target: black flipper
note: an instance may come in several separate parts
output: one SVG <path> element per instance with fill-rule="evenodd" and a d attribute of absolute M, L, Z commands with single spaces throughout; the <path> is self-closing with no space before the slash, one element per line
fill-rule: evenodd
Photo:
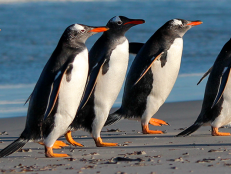
<path fill-rule="evenodd" d="M 137 84 L 148 71 L 152 66 L 155 61 L 155 60 L 160 59 L 163 54 L 165 54 L 165 52 L 161 52 L 160 54 L 155 57 L 154 57 L 150 60 L 151 61 L 146 64 L 148 65 L 145 65 L 145 66 L 142 73 L 141 73 L 139 77 L 133 85 L 133 86 Z"/>
<path fill-rule="evenodd" d="M 0 158 L 5 157 L 21 149 L 21 148 L 30 140 L 26 139 L 20 137 L 12 143 L 2 150 L 0 152 Z"/>
<path fill-rule="evenodd" d="M 116 123 L 123 119 L 125 117 L 125 113 L 124 115 L 121 108 L 115 112 L 111 114 L 109 114 L 109 115 L 104 125 L 104 126 L 108 126 Z"/>
<path fill-rule="evenodd" d="M 97 63 L 92 69 L 90 73 L 89 71 L 89 74 L 86 85 L 85 84 L 85 88 L 82 99 L 77 112 L 77 114 L 79 110 L 83 108 L 89 99 L 95 87 L 99 73 L 105 62 L 107 62 L 107 59 L 101 59 L 99 63 Z"/>
<path fill-rule="evenodd" d="M 227 82 L 229 78 L 230 72 L 230 67 L 225 67 L 228 69 L 224 70 L 224 72 L 221 77 L 220 82 L 219 88 L 215 99 L 211 108 L 213 108 L 219 101 L 222 96 L 226 86 Z"/>
<path fill-rule="evenodd" d="M 202 77 L 197 84 L 198 86 L 202 80 L 209 74 L 210 74 L 211 70 L 212 71 L 213 65 Z"/>
<path fill-rule="evenodd" d="M 66 79 L 67 81 L 71 79 L 71 72 L 68 72 L 72 70 L 72 66 L 74 65 L 70 64 L 65 68 L 65 70 L 64 71 L 60 71 L 58 72 L 54 81 L 52 85 L 52 88 L 50 93 L 49 100 L 48 102 L 46 111 L 44 115 L 44 120 L 49 116 L 53 109 L 57 101 L 59 93 L 60 86 L 63 78 L 65 73 L 66 75 Z"/>
<path fill-rule="evenodd" d="M 191 134 L 201 127 L 203 124 L 202 122 L 198 123 L 199 122 L 195 122 L 193 125 L 188 128 L 177 135 L 176 136 L 176 137 L 187 136 Z"/>
<path fill-rule="evenodd" d="M 130 43 L 129 44 L 129 53 L 132 54 L 136 54 L 134 55 L 138 54 L 138 53 L 142 47 L 143 47 L 144 43 L 132 42 Z"/>

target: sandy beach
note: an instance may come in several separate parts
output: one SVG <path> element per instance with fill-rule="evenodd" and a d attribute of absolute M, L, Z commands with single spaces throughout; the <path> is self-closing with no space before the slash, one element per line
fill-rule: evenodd
<path fill-rule="evenodd" d="M 166 130 L 166 134 L 160 135 L 142 135 L 140 122 L 128 120 L 123 120 L 114 125 L 104 128 L 101 134 L 104 142 L 116 142 L 121 145 L 118 147 L 95 147 L 94 142 L 89 133 L 82 131 L 73 132 L 74 139 L 78 142 L 84 144 L 85 147 L 76 147 L 70 146 L 54 151 L 58 153 L 65 153 L 70 154 L 71 158 L 44 158 L 44 149 L 41 145 L 34 143 L 27 143 L 20 152 L 15 153 L 7 157 L 0 159 L 1 173 L 12 173 L 18 172 L 37 173 L 99 173 L 104 174 L 113 173 L 117 174 L 121 173 L 134 174 L 138 173 L 147 174 L 155 173 L 155 174 L 178 173 L 201 173 L 205 172 L 210 173 L 230 173 L 231 157 L 230 137 L 212 137 L 210 133 L 210 127 L 203 127 L 189 137 L 173 137 L 183 129 L 191 125 L 197 117 L 200 111 L 202 101 L 192 101 L 188 102 L 165 103 L 154 117 L 167 121 L 171 125 L 159 127 L 150 126 L 150 129 Z M 2 149 L 18 137 L 24 127 L 26 117 L 16 117 L 14 118 L 6 118 L 0 119 L 0 149 Z M 221 129 L 221 131 L 231 132 L 229 129 Z M 59 139 L 66 141 L 63 137 Z"/>

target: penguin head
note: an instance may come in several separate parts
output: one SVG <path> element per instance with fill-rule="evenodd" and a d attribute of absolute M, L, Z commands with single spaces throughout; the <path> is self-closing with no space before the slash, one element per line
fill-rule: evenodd
<path fill-rule="evenodd" d="M 126 17 L 122 16 L 116 16 L 112 18 L 108 21 L 108 22 L 106 26 L 110 28 L 111 29 L 107 32 L 110 33 L 122 35 L 124 35 L 126 32 L 127 31 L 132 27 L 136 25 L 145 23 L 146 22 L 142 19 L 130 19 Z"/>
<path fill-rule="evenodd" d="M 164 25 L 167 26 L 168 30 L 170 30 L 172 34 L 173 32 L 174 34 L 175 35 L 179 35 L 177 36 L 183 37 L 186 32 L 191 28 L 194 26 L 202 24 L 202 22 L 200 21 L 190 21 L 182 19 L 173 19 L 169 21 Z"/>
<path fill-rule="evenodd" d="M 80 43 L 85 43 L 88 38 L 93 35 L 99 32 L 103 32 L 108 30 L 110 28 L 106 27 L 97 27 L 89 26 L 81 24 L 73 24 L 68 27 L 67 27 L 62 36 L 61 39 L 65 44 L 70 44 L 68 45 L 74 46 Z"/>

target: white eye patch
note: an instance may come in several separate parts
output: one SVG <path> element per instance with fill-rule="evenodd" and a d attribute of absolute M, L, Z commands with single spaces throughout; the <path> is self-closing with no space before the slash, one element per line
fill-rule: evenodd
<path fill-rule="evenodd" d="M 76 24 L 69 29 L 73 30 L 77 30 L 78 31 L 85 30 L 83 26 L 78 24 Z"/>
<path fill-rule="evenodd" d="M 112 22 L 117 22 L 122 20 L 118 17 L 120 16 L 116 16 L 112 18 L 111 21 Z"/>
<path fill-rule="evenodd" d="M 173 25 L 182 25 L 182 21 L 177 19 L 173 19 L 172 24 Z"/>

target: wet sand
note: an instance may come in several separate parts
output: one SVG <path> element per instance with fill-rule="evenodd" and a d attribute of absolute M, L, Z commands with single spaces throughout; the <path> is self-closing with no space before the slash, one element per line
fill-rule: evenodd
<path fill-rule="evenodd" d="M 104 142 L 116 142 L 121 145 L 118 147 L 95 147 L 94 142 L 89 133 L 82 131 L 78 131 L 73 133 L 74 138 L 77 142 L 81 143 L 86 147 L 74 147 L 72 146 L 53 151 L 57 153 L 66 153 L 72 156 L 69 158 L 44 158 L 44 147 L 35 143 L 27 143 L 23 148 L 22 152 L 18 152 L 4 158 L 0 158 L 0 172 L 11 173 L 19 172 L 36 173 L 93 173 L 110 174 L 108 173 L 146 174 L 157 173 L 155 174 L 177 173 L 201 173 L 205 172 L 210 173 L 230 173 L 231 161 L 231 141 L 230 137 L 211 137 L 210 127 L 203 127 L 188 137 L 173 137 L 177 134 L 182 131 L 181 129 L 188 127 L 196 120 L 201 108 L 201 101 L 192 101 L 188 102 L 165 103 L 154 117 L 155 118 L 162 119 L 168 122 L 170 126 L 155 127 L 150 124 L 150 129 L 166 130 L 166 134 L 160 135 L 142 135 L 141 130 L 140 121 L 123 120 L 116 124 L 104 128 L 101 134 Z M 3 135 L 0 135 L 0 150 L 17 138 L 24 128 L 25 121 L 25 117 L 10 118 L 0 119 L 0 131 Z M 223 129 L 220 131 L 231 132 L 230 129 Z M 63 137 L 59 139 L 66 141 Z"/>

